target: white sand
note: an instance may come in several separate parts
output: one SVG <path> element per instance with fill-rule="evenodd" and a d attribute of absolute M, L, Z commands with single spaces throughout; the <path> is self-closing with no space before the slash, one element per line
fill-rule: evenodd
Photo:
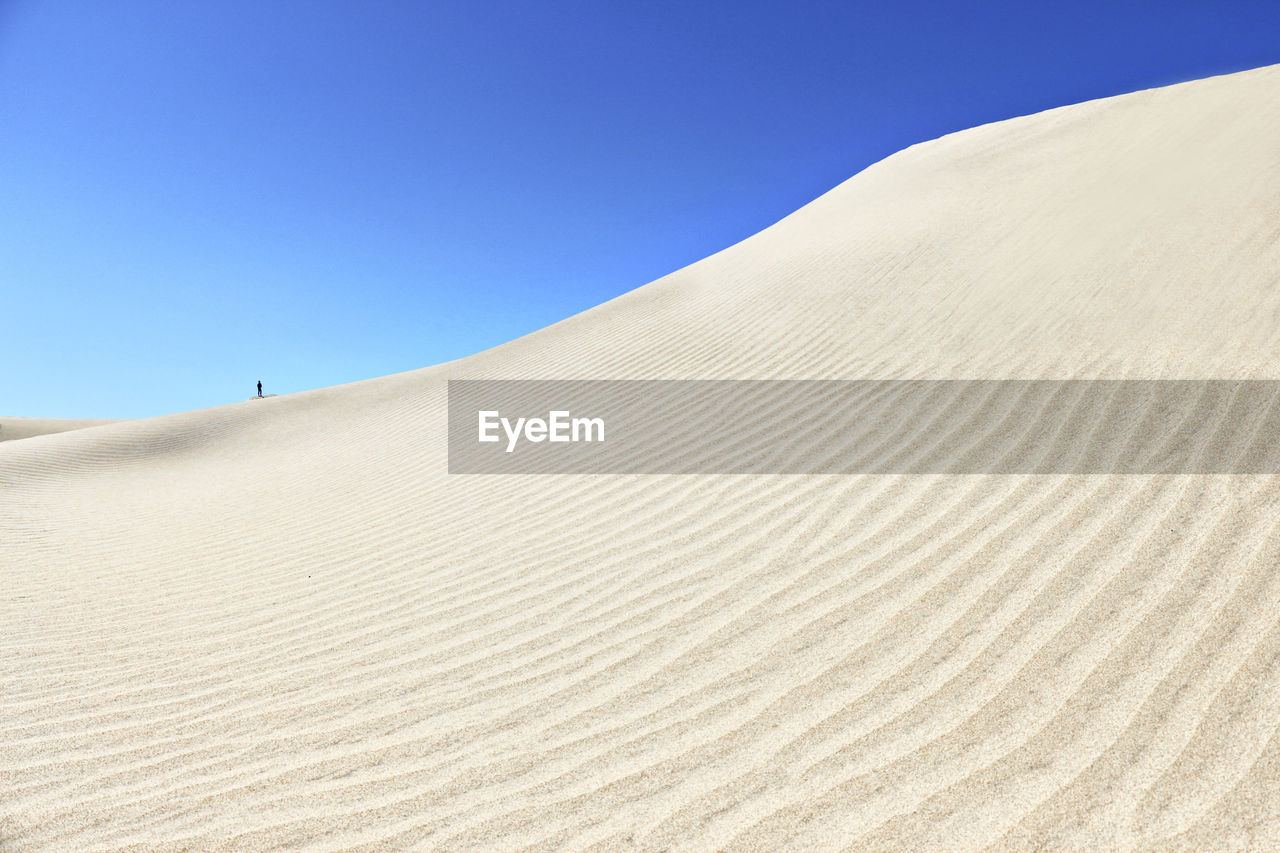
<path fill-rule="evenodd" d="M 66 419 L 0 416 L 0 441 L 17 440 L 36 436 L 63 432 L 118 422 L 110 419 Z"/>
<path fill-rule="evenodd" d="M 500 849 L 1280 849 L 1280 484 L 1274 476 L 452 477 L 445 475 L 445 381 L 450 377 L 730 378 L 1280 377 L 1280 66 L 1051 111 L 946 137 L 891 156 L 756 237 L 600 307 L 471 359 L 358 384 L 0 444 L 0 837 L 10 850 L 345 848 Z"/>

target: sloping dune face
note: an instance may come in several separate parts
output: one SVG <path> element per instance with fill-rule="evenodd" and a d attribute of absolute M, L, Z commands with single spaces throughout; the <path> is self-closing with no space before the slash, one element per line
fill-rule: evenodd
<path fill-rule="evenodd" d="M 1280 66 L 1084 104 L 955 134 L 893 155 L 752 239 L 591 311 L 471 359 L 352 385 L 0 445 L 0 838 L 11 849 L 221 848 L 626 849 L 1191 849 L 1280 846 L 1280 485 L 1272 475 L 451 476 L 446 473 L 446 381 L 451 378 L 1280 378 Z"/>
<path fill-rule="evenodd" d="M 112 423 L 116 421 L 104 419 L 70 419 L 15 417 L 0 417 L 0 441 L 6 441 L 64 432 Z"/>

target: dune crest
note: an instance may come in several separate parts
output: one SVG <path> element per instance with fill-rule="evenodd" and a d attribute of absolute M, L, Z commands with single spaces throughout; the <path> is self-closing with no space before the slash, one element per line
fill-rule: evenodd
<path fill-rule="evenodd" d="M 466 360 L 249 406 L 235 405 L 0 444 L 0 847 L 16 849 L 224 848 L 623 849 L 1262 849 L 1280 846 L 1280 492 L 1274 476 L 447 476 L 445 388 L 448 378 L 1280 378 L 1280 65 L 1051 111 L 950 135 L 891 156 L 752 238 L 585 313 Z"/>

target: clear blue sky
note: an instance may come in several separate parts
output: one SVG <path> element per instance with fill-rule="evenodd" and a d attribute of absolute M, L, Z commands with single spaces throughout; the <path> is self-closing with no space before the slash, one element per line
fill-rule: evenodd
<path fill-rule="evenodd" d="M 260 377 L 274 393 L 324 386 L 425 366 L 488 348 L 602 302 L 745 238 L 895 150 L 954 130 L 1082 100 L 1280 62 L 1280 12 L 1274 0 L 1251 2 L 664 2 L 238 2 L 234 0 L 0 0 L 0 415 L 133 417 L 215 405 L 247 398 Z"/>

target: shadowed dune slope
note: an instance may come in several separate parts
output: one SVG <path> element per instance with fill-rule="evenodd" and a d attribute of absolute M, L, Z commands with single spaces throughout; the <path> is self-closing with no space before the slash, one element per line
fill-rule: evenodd
<path fill-rule="evenodd" d="M 959 133 L 897 153 L 747 241 L 590 311 L 470 359 L 355 384 L 0 445 L 0 843 L 13 849 L 244 848 L 309 845 L 321 849 L 1183 849 L 1280 847 L 1280 485 L 1273 476 L 447 476 L 444 383 L 450 378 L 1280 378 L 1280 66 L 1068 107 Z"/>

